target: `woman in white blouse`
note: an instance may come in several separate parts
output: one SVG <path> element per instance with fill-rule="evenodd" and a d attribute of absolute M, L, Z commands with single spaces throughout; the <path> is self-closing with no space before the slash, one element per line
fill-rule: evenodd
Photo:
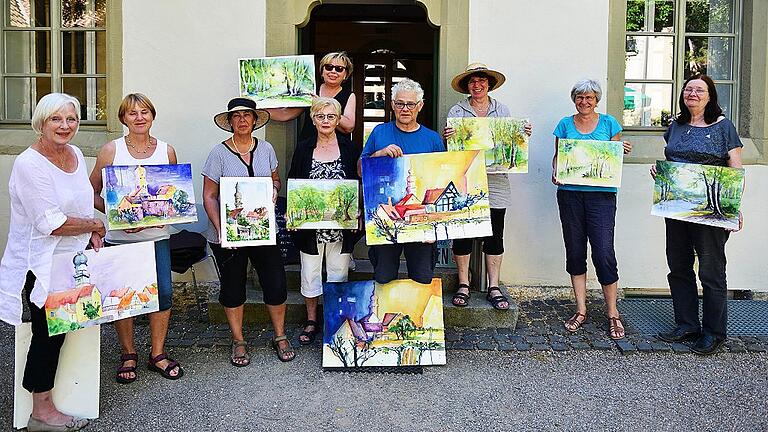
<path fill-rule="evenodd" d="M 21 325 L 22 305 L 22 286 L 31 311 L 32 336 L 23 379 L 23 387 L 32 393 L 33 407 L 28 426 L 29 431 L 55 430 L 76 431 L 87 425 L 87 420 L 72 417 L 58 411 L 51 398 L 60 350 L 66 335 L 48 336 L 44 306 L 50 285 L 50 270 L 53 254 L 83 250 L 90 243 L 96 251 L 102 246 L 105 228 L 102 222 L 94 217 L 93 192 L 89 181 L 87 168 L 81 151 L 70 143 L 78 130 L 80 118 L 80 104 L 74 97 L 60 93 L 53 93 L 43 97 L 38 103 L 32 118 L 32 127 L 39 135 L 38 140 L 18 156 L 14 162 L 9 183 L 11 206 L 10 230 L 7 244 L 0 266 L 0 319 L 13 325 Z"/>

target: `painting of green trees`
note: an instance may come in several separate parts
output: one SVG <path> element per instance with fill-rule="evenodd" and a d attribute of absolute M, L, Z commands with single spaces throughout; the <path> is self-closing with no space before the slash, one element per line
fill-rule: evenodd
<path fill-rule="evenodd" d="M 301 56 L 287 56 L 244 59 L 239 59 L 239 81 L 240 95 L 255 100 L 259 108 L 300 107 L 311 106 L 312 96 L 316 89 L 314 58 L 311 54 Z"/>
<path fill-rule="evenodd" d="M 506 117 L 468 117 L 466 118 L 447 118 L 447 125 L 455 130 L 455 134 L 448 140 L 447 147 L 449 151 L 485 150 L 485 164 L 487 173 L 528 173 L 528 137 L 524 132 L 524 126 L 528 121 L 524 119 L 518 119 Z"/>
<path fill-rule="evenodd" d="M 558 139 L 556 179 L 563 184 L 580 185 L 604 187 L 620 187 L 623 162 L 623 143 L 618 141 L 579 140 L 569 139 Z"/>
<path fill-rule="evenodd" d="M 358 219 L 359 189 L 357 180 L 324 180 L 288 179 L 286 226 L 293 229 L 358 229 Z"/>
<path fill-rule="evenodd" d="M 739 215 L 744 185 L 744 169 L 721 166 L 690 164 L 667 161 L 657 161 L 653 203 L 651 214 L 658 216 L 729 229 L 739 229 Z"/>

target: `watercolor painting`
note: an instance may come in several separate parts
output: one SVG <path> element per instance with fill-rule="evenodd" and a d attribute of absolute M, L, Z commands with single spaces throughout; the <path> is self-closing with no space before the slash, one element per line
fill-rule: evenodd
<path fill-rule="evenodd" d="M 651 214 L 657 216 L 729 229 L 739 229 L 739 214 L 744 186 L 745 172 L 743 168 L 732 168 L 728 167 L 681 163 L 668 161 L 656 161 L 656 176 Z"/>
<path fill-rule="evenodd" d="M 366 240 L 368 245 L 390 244 L 491 236 L 490 212 L 486 171 L 481 150 L 460 152 L 442 152 L 406 155 L 398 158 L 382 157 L 362 158 L 362 168 Z"/>
<path fill-rule="evenodd" d="M 286 227 L 290 229 L 358 229 L 358 222 L 359 182 L 355 180 L 287 179 L 287 198 Z"/>
<path fill-rule="evenodd" d="M 623 163 L 623 143 L 618 141 L 579 140 L 573 139 L 559 139 L 557 153 L 557 169 L 556 178 L 561 184 L 607 187 L 620 187 Z"/>
<path fill-rule="evenodd" d="M 54 405 L 63 412 L 82 418 L 95 419 L 99 417 L 100 381 L 100 326 L 93 326 L 67 335 L 60 351 L 54 384 L 51 395 Z M 13 427 L 20 430 L 26 427 L 32 410 L 32 395 L 23 386 L 23 378 L 32 334 L 31 323 L 24 323 L 15 327 L 15 356 L 13 414 Z"/>
<path fill-rule="evenodd" d="M 529 137 L 524 132 L 524 127 L 528 120 L 503 117 L 468 117 L 462 118 L 454 117 L 447 119 L 447 125 L 454 128 L 456 132 L 447 143 L 448 151 L 485 150 L 485 166 L 488 174 L 499 173 L 528 173 L 528 145 Z"/>
<path fill-rule="evenodd" d="M 272 200 L 273 192 L 273 183 L 271 177 L 221 177 L 219 199 L 220 199 L 221 225 L 225 231 L 221 237 L 221 243 L 223 248 L 232 248 L 248 246 L 275 245 L 277 237 L 276 233 L 275 208 Z"/>
<path fill-rule="evenodd" d="M 411 280 L 396 280 L 386 284 L 380 284 L 373 281 L 359 281 L 336 283 L 329 282 L 324 284 L 323 292 L 324 316 L 323 351 L 323 368 L 355 368 L 360 367 L 445 365 L 446 358 L 441 278 L 434 278 L 430 284 L 420 284 Z"/>
<path fill-rule="evenodd" d="M 51 270 L 51 281 L 45 307 L 49 336 L 70 332 L 91 326 L 158 311 L 159 307 L 154 245 L 152 241 L 101 248 L 98 252 L 90 250 L 54 255 Z"/>
<path fill-rule="evenodd" d="M 172 165 L 108 166 L 103 169 L 102 174 L 104 190 L 105 210 L 107 217 L 108 230 L 119 230 L 185 223 L 196 222 L 197 218 L 191 164 L 176 164 Z"/>
<path fill-rule="evenodd" d="M 259 108 L 302 107 L 310 107 L 312 102 L 312 95 L 316 90 L 314 55 L 299 55 L 243 59 L 239 59 L 239 87 L 241 96 L 253 99 Z"/>

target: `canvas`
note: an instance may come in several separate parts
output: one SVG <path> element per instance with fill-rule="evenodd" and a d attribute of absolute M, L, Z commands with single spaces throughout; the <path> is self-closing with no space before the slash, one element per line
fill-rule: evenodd
<path fill-rule="evenodd" d="M 196 222 L 197 218 L 191 164 L 175 164 L 171 165 L 107 166 L 102 172 L 105 207 L 108 230 L 119 230 L 185 223 Z"/>
<path fill-rule="evenodd" d="M 49 335 L 62 334 L 95 325 L 158 311 L 159 306 L 154 246 L 154 242 L 143 242 L 102 248 L 97 252 L 89 250 L 74 253 L 61 253 L 53 256 L 51 271 L 51 281 L 45 307 Z"/>
<path fill-rule="evenodd" d="M 52 395 L 55 406 L 65 413 L 82 418 L 94 419 L 99 417 L 100 371 L 100 326 L 94 326 L 83 330 L 68 334 L 61 349 Z M 16 429 L 26 428 L 32 409 L 32 395 L 22 385 L 27 356 L 32 335 L 31 324 L 25 323 L 15 328 L 15 346 L 14 414 L 13 424 Z"/>
<path fill-rule="evenodd" d="M 739 229 L 739 213 L 744 185 L 745 169 L 682 163 L 667 161 L 656 161 L 656 176 L 651 214 L 658 216 L 729 229 Z"/>
<path fill-rule="evenodd" d="M 287 179 L 287 198 L 286 227 L 290 229 L 358 229 L 358 222 L 359 182 L 354 180 Z"/>
<path fill-rule="evenodd" d="M 302 107 L 310 107 L 312 102 L 312 96 L 316 90 L 314 55 L 301 55 L 299 56 L 285 56 L 243 59 L 239 59 L 239 87 L 241 96 L 253 99 L 259 108 Z"/>
<path fill-rule="evenodd" d="M 223 230 L 221 241 L 222 248 L 230 248 L 250 246 L 276 245 L 276 233 L 275 208 L 272 200 L 273 192 L 273 183 L 271 177 L 221 177 L 220 182 L 219 198 L 220 202 L 220 226 Z"/>
<path fill-rule="evenodd" d="M 446 119 L 448 126 L 453 127 L 456 132 L 447 143 L 448 151 L 485 150 L 485 161 L 486 169 L 489 174 L 498 173 L 528 173 L 528 136 L 524 132 L 524 127 L 528 120 L 503 117 L 455 117 Z"/>
<path fill-rule="evenodd" d="M 618 141 L 579 140 L 571 139 L 559 139 L 557 153 L 557 169 L 556 178 L 561 184 L 607 187 L 620 187 L 623 163 L 623 143 Z"/>
<path fill-rule="evenodd" d="M 382 157 L 362 158 L 362 166 L 366 241 L 369 246 L 374 245 L 483 237 L 492 235 L 486 171 L 481 150 L 460 152 L 442 152 L 406 155 L 398 158 Z"/>
<path fill-rule="evenodd" d="M 420 284 L 409 279 L 380 284 L 373 281 L 361 281 L 334 283 L 325 283 L 323 288 L 324 320 L 323 347 L 323 368 L 352 368 L 359 367 L 444 365 L 446 360 L 441 279 L 435 277 L 430 284 Z"/>

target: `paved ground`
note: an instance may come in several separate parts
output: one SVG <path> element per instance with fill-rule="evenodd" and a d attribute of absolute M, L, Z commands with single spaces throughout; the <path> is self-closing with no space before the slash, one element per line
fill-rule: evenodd
<path fill-rule="evenodd" d="M 113 383 L 113 364 L 119 353 L 112 326 L 102 326 L 102 415 L 88 430 L 100 431 L 279 430 L 489 430 L 676 430 L 713 430 L 768 431 L 768 418 L 764 417 L 768 395 L 768 352 L 729 352 L 704 359 L 669 347 L 666 352 L 621 350 L 614 344 L 598 350 L 605 333 L 599 320 L 573 339 L 562 336 L 554 317 L 569 306 L 565 303 L 520 303 L 525 313 L 517 331 L 449 329 L 448 366 L 427 368 L 422 375 L 322 372 L 319 345 L 301 348 L 295 361 L 282 365 L 266 345 L 271 332 L 265 329 L 249 329 L 247 338 L 254 345 L 252 366 L 238 370 L 227 363 L 227 329 L 209 325 L 190 291 L 178 293 L 170 353 L 184 365 L 187 375 L 179 382 L 169 382 L 141 368 L 139 381 L 126 387 Z M 13 355 L 13 329 L 3 324 L 0 328 L 0 430 L 11 430 Z M 648 337 L 630 334 L 630 342 L 636 347 Z M 147 359 L 147 349 L 142 349 L 142 363 Z"/>

